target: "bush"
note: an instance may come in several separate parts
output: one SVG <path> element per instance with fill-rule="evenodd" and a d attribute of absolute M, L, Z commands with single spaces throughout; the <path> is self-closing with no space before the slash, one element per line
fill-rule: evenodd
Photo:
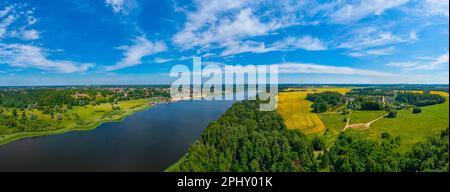
<path fill-rule="evenodd" d="M 57 120 L 60 121 L 62 120 L 62 115 L 60 114 L 57 115 Z"/>
<path fill-rule="evenodd" d="M 398 112 L 395 110 L 390 110 L 387 116 L 387 118 L 396 118 L 398 116 Z"/>
<path fill-rule="evenodd" d="M 345 109 L 343 110 L 342 110 L 340 114 L 342 115 L 346 115 L 350 114 L 349 110 Z"/>
<path fill-rule="evenodd" d="M 382 139 L 390 139 L 391 137 L 391 135 L 387 132 L 382 132 L 381 135 Z"/>
<path fill-rule="evenodd" d="M 382 110 L 383 108 L 382 104 L 380 102 L 374 101 L 367 101 L 363 103 L 361 107 L 364 110 Z"/>
<path fill-rule="evenodd" d="M 413 113 L 421 113 L 422 111 L 422 109 L 418 107 L 417 107 L 413 109 Z"/>
<path fill-rule="evenodd" d="M 322 113 L 327 111 L 328 110 L 328 106 L 327 103 L 320 101 L 321 102 L 316 102 L 312 104 L 312 108 L 313 108 L 312 112 L 317 113 Z"/>
<path fill-rule="evenodd" d="M 325 144 L 324 140 L 319 137 L 317 137 L 317 136 L 313 138 L 312 143 L 313 149 L 316 151 L 320 151 L 324 149 Z"/>

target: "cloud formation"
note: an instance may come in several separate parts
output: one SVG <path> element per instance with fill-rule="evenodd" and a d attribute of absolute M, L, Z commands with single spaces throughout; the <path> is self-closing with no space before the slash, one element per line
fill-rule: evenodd
<path fill-rule="evenodd" d="M 133 9 L 137 7 L 137 2 L 134 0 L 105 0 L 106 5 L 112 8 L 112 11 L 116 14 L 120 13 L 126 15 L 130 13 Z"/>
<path fill-rule="evenodd" d="M 370 70 L 359 69 L 348 67 L 340 67 L 324 65 L 313 64 L 297 63 L 282 63 L 278 64 L 278 69 L 280 74 L 333 74 L 350 75 L 373 76 L 384 77 L 389 76 L 393 76 L 393 74 L 389 73 L 382 72 Z"/>
<path fill-rule="evenodd" d="M 167 50 L 166 44 L 160 41 L 156 42 L 152 42 L 147 39 L 147 38 L 143 36 L 140 36 L 135 38 L 133 42 L 134 44 L 130 46 L 124 46 L 118 47 L 119 50 L 123 50 L 124 52 L 124 58 L 113 66 L 107 66 L 105 69 L 108 71 L 113 71 L 142 64 L 142 58 L 146 56 L 162 52 Z"/>
<path fill-rule="evenodd" d="M 397 7 L 404 4 L 410 0 L 360 0 L 350 4 L 341 5 L 334 13 L 330 14 L 330 18 L 332 22 L 339 23 L 346 23 L 360 20 L 366 17 L 373 15 L 381 15 L 385 11 L 389 9 Z"/>
<path fill-rule="evenodd" d="M 29 68 L 55 72 L 60 73 L 65 73 L 84 72 L 93 67 L 94 65 L 90 63 L 81 63 L 65 60 L 57 60 L 48 58 L 48 51 L 47 51 L 40 47 L 30 45 L 16 44 L 12 44 L 4 45 L 0 44 L 0 64 L 5 64 L 13 67 L 25 69 Z"/>
<path fill-rule="evenodd" d="M 389 47 L 377 49 L 372 49 L 360 51 L 356 51 L 347 53 L 347 55 L 352 56 L 350 57 L 355 57 L 372 56 L 377 56 L 390 55 L 394 54 L 396 49 L 394 46 L 391 46 Z"/>
<path fill-rule="evenodd" d="M 435 58 L 431 58 L 427 57 L 417 58 L 422 61 L 417 62 L 417 61 L 411 62 L 413 61 L 401 62 L 391 62 L 386 65 L 400 68 L 405 71 L 429 70 L 441 69 L 439 68 L 444 67 L 445 63 L 448 71 L 449 59 L 449 53 L 447 52 L 448 53 L 439 56 Z"/>

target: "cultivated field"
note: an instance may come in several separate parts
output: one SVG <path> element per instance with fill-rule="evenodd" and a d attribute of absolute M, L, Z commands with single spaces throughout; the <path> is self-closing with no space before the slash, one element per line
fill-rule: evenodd
<path fill-rule="evenodd" d="M 423 141 L 428 137 L 448 127 L 449 125 L 449 109 L 448 92 L 432 91 L 431 94 L 438 94 L 447 97 L 447 102 L 436 105 L 421 107 L 423 113 L 413 114 L 411 109 L 406 109 L 398 111 L 398 117 L 394 118 L 379 118 L 386 114 L 385 110 L 375 111 L 353 111 L 348 115 L 342 115 L 338 112 L 312 113 L 310 107 L 312 103 L 306 100 L 306 93 L 331 91 L 345 93 L 351 89 L 339 88 L 334 88 L 302 89 L 298 88 L 294 89 L 290 88 L 279 94 L 279 99 L 278 112 L 283 118 L 286 124 L 289 129 L 297 129 L 309 136 L 321 135 L 325 138 L 327 148 L 331 146 L 346 126 L 346 120 L 349 120 L 349 124 L 366 124 L 376 119 L 368 128 L 361 129 L 349 128 L 345 131 L 364 137 L 369 137 L 375 139 L 380 139 L 381 133 L 386 132 L 390 133 L 394 137 L 399 136 L 401 140 L 400 150 L 406 150 L 416 142 Z"/>
<path fill-rule="evenodd" d="M 351 90 L 348 88 L 319 88 L 315 89 L 311 88 L 306 89 L 296 88 L 290 88 L 283 92 L 279 93 L 278 112 L 284 119 L 286 124 L 289 129 L 296 129 L 301 131 L 306 134 L 322 133 L 325 129 L 325 126 L 317 114 L 311 112 L 311 102 L 306 100 L 307 93 L 314 93 L 330 91 L 335 92 L 345 93 Z"/>

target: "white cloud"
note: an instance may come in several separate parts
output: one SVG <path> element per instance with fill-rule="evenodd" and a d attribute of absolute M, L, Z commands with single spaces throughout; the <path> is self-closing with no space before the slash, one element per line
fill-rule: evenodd
<path fill-rule="evenodd" d="M 153 61 L 153 62 L 158 63 L 165 63 L 175 60 L 171 58 L 155 58 Z"/>
<path fill-rule="evenodd" d="M 63 60 L 53 60 L 48 58 L 47 51 L 39 47 L 30 45 L 14 44 L 4 45 L 0 44 L 0 64 L 5 64 L 13 67 L 22 68 L 31 68 L 56 72 L 60 73 L 64 73 L 83 72 L 93 67 L 93 64 L 87 63 L 79 63 L 71 61 Z"/>
<path fill-rule="evenodd" d="M 37 23 L 37 19 L 36 18 L 32 16 L 28 16 L 27 19 L 28 25 L 35 25 L 33 24 Z"/>
<path fill-rule="evenodd" d="M 125 57 L 120 61 L 114 65 L 112 66 L 107 66 L 106 69 L 108 71 L 112 71 L 128 67 L 130 67 L 142 64 L 142 58 L 146 56 L 161 52 L 166 51 L 167 49 L 166 45 L 162 42 L 158 41 L 159 42 L 152 42 L 146 39 L 145 37 L 141 36 L 142 37 L 138 37 L 134 40 L 134 44 L 131 46 L 122 46 L 117 49 L 124 50 L 124 55 Z"/>
<path fill-rule="evenodd" d="M 372 27 L 369 28 L 356 30 L 355 31 L 351 33 L 351 37 L 346 41 L 338 45 L 337 48 L 344 48 L 348 49 L 359 50 L 368 48 L 375 47 L 390 45 L 400 43 L 406 42 L 408 41 L 399 36 L 395 35 L 390 32 L 380 31 L 379 30 Z"/>
<path fill-rule="evenodd" d="M 421 59 L 423 61 L 417 62 L 418 61 L 410 62 L 412 61 L 404 62 L 391 62 L 386 65 L 388 66 L 398 67 L 406 71 L 427 70 L 431 70 L 440 69 L 443 65 L 447 64 L 447 68 L 448 67 L 449 61 L 449 53 L 447 52 L 447 53 L 442 55 L 435 58 L 422 57 L 417 59 Z"/>
<path fill-rule="evenodd" d="M 312 73 L 317 74 L 332 74 L 351 75 L 374 76 L 393 76 L 394 74 L 376 71 L 371 70 L 357 69 L 349 67 L 341 67 L 322 65 L 315 64 L 293 63 L 283 63 L 279 64 L 275 64 L 278 65 L 278 70 L 280 74 L 304 74 L 304 73 L 308 74 Z"/>
<path fill-rule="evenodd" d="M 412 41 L 415 41 L 419 40 L 418 34 L 414 31 L 411 31 L 409 35 L 409 39 Z"/>
<path fill-rule="evenodd" d="M 327 50 L 327 48 L 324 42 L 323 43 L 320 39 L 309 36 L 305 36 L 303 37 L 289 37 L 275 42 L 266 46 L 264 42 L 249 41 L 239 42 L 234 42 L 229 44 L 221 54 L 221 56 L 226 56 L 238 54 L 243 53 L 264 53 L 274 51 L 286 51 L 300 49 L 311 51 Z"/>
<path fill-rule="evenodd" d="M 248 41 L 244 41 L 246 42 L 235 42 L 228 44 L 227 48 L 221 53 L 221 56 L 226 56 L 243 53 L 265 53 L 270 51 L 274 51 L 275 50 L 267 47 L 266 47 L 264 43 L 262 42 Z"/>
<path fill-rule="evenodd" d="M 275 42 L 272 46 L 273 48 L 282 50 L 285 49 L 302 49 L 312 51 L 324 50 L 328 49 L 324 42 L 317 38 L 309 36 L 306 36 L 302 37 L 289 37 L 280 41 Z"/>
<path fill-rule="evenodd" d="M 414 11 L 422 15 L 431 16 L 444 16 L 449 17 L 449 1 L 447 0 L 424 0 L 426 1 L 421 1 L 421 2 L 417 7 L 416 6 Z"/>
<path fill-rule="evenodd" d="M 40 38 L 40 35 L 38 31 L 34 30 L 27 30 L 25 31 L 24 31 L 22 35 L 23 35 L 22 38 L 26 40 L 35 40 Z"/>
<path fill-rule="evenodd" d="M 231 17 L 222 16 L 225 18 L 219 19 L 220 15 L 227 11 L 236 7 L 240 7 L 241 3 L 231 3 L 228 6 L 224 5 L 223 8 L 203 7 L 209 5 L 205 2 L 198 12 L 188 14 L 188 20 L 183 30 L 177 33 L 173 38 L 174 43 L 184 49 L 190 49 L 198 46 L 213 45 L 220 47 L 226 46 L 229 44 L 233 44 L 242 39 L 263 35 L 279 27 L 276 23 L 263 23 L 255 16 L 250 8 L 234 11 L 230 11 Z M 216 7 L 216 1 L 209 1 L 211 5 Z M 218 6 L 222 7 L 222 5 L 217 5 Z"/>
<path fill-rule="evenodd" d="M 363 51 L 356 51 L 347 53 L 347 55 L 354 57 L 372 56 L 393 55 L 395 51 L 395 47 L 391 46 L 391 47 L 376 49 L 371 49 Z"/>
<path fill-rule="evenodd" d="M 192 60 L 193 57 L 191 56 L 182 56 L 177 60 L 179 61 Z"/>
<path fill-rule="evenodd" d="M 2 10 L 0 10 L 0 18 L 4 17 L 6 15 L 12 10 L 13 10 L 13 6 L 8 6 L 6 7 Z"/>
<path fill-rule="evenodd" d="M 270 65 L 278 67 L 278 74 L 325 74 L 348 75 L 368 76 L 375 77 L 390 77 L 395 76 L 395 74 L 377 71 L 371 70 L 360 69 L 349 67 L 342 67 L 325 65 L 310 63 L 285 62 L 282 63 L 270 64 Z M 213 64 L 219 66 L 223 70 L 226 64 L 218 62 L 204 62 L 203 65 L 208 65 Z M 248 68 L 247 72 L 255 72 L 256 68 Z M 246 64 L 241 66 L 246 67 Z M 234 72 L 239 73 L 239 70 Z M 214 72 L 217 69 L 213 69 Z"/>
<path fill-rule="evenodd" d="M 381 15 L 385 11 L 399 6 L 405 4 L 409 0 L 360 0 L 356 2 L 351 2 L 341 7 L 329 16 L 332 21 L 336 23 L 345 23 L 359 20 L 369 16 L 376 15 Z"/>
<path fill-rule="evenodd" d="M 17 18 L 15 16 L 11 15 L 10 15 L 5 18 L 1 20 L 0 21 L 0 38 L 4 38 L 2 37 L 6 36 L 7 32 L 8 32 L 7 29 L 14 21 L 16 21 Z"/>
<path fill-rule="evenodd" d="M 257 1 L 245 0 L 238 1 L 234 0 L 217 0 L 213 1 L 207 0 L 197 0 L 194 4 L 197 8 L 193 11 L 182 10 L 186 13 L 186 21 L 182 29 L 172 37 L 173 43 L 184 50 L 208 46 L 208 50 L 220 48 L 227 49 L 226 53 L 241 52 L 232 50 L 239 49 L 245 50 L 250 49 L 259 49 L 253 45 L 249 45 L 249 42 L 256 42 L 251 38 L 270 35 L 275 31 L 289 26 L 296 25 L 293 18 L 295 14 L 284 14 L 281 16 L 276 14 L 284 13 L 288 11 L 283 3 L 287 1 L 282 1 L 278 4 L 274 2 L 262 0 Z M 272 8 L 277 10 L 277 13 L 272 11 L 262 10 L 262 7 L 269 5 L 277 6 Z M 241 48 L 237 47 L 241 44 Z"/>
<path fill-rule="evenodd" d="M 123 7 L 125 0 L 106 0 L 106 4 L 110 6 L 111 6 L 111 7 L 115 13 L 119 13 L 120 12 L 123 10 Z"/>
<path fill-rule="evenodd" d="M 33 29 L 29 29 L 31 25 L 35 24 L 37 21 L 37 19 L 33 17 L 34 9 L 32 8 L 26 8 L 29 10 L 26 10 L 25 6 L 11 5 L 0 11 L 0 38 L 20 38 L 24 40 L 35 40 L 40 38 L 40 35 L 38 31 Z M 9 29 L 13 23 L 16 24 L 13 28 Z"/>
<path fill-rule="evenodd" d="M 111 7 L 114 13 L 121 13 L 126 15 L 129 14 L 132 9 L 136 8 L 137 4 L 135 0 L 105 0 L 106 5 Z"/>
<path fill-rule="evenodd" d="M 172 37 L 173 43 L 184 50 L 207 46 L 207 51 L 214 51 L 222 48 L 221 56 L 227 56 L 242 53 L 264 53 L 272 51 L 286 51 L 300 49 L 315 51 L 328 49 L 328 47 L 360 50 L 419 40 L 415 32 L 399 35 L 385 29 L 379 30 L 373 27 L 341 33 L 348 36 L 341 43 L 330 43 L 339 41 L 331 40 L 328 46 L 319 39 L 307 35 L 299 36 L 288 35 L 285 39 L 275 43 L 264 42 L 258 39 L 259 37 L 280 35 L 281 30 L 289 27 L 303 25 L 316 25 L 324 23 L 333 23 L 346 24 L 375 15 L 381 15 L 387 10 L 399 8 L 407 4 L 410 0 L 350 0 L 318 2 L 314 1 L 299 1 L 281 0 L 277 1 L 263 0 L 252 1 L 248 0 L 217 0 L 213 1 L 205 0 L 195 0 L 194 5 L 194 10 L 185 7 L 177 9 L 186 14 L 186 21 L 182 29 Z"/>

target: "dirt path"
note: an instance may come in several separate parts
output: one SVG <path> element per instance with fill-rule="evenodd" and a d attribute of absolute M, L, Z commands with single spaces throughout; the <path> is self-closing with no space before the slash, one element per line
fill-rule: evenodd
<path fill-rule="evenodd" d="M 343 132 L 349 128 L 362 130 L 370 128 L 371 124 L 387 116 L 389 114 L 384 114 L 386 115 L 383 115 L 367 123 L 351 124 L 350 123 L 350 115 L 347 119 L 347 122 L 345 127 L 343 128 L 342 132 Z"/>
<path fill-rule="evenodd" d="M 348 127 L 349 129 L 350 123 L 350 114 L 349 116 L 348 114 L 347 119 L 346 125 L 342 131 L 343 133 Z"/>

